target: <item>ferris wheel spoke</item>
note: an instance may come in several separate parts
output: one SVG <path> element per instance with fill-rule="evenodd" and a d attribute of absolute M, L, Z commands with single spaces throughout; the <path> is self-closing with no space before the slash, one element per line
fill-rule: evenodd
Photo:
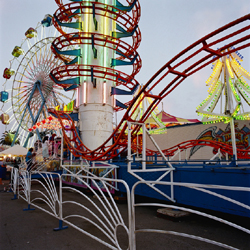
<path fill-rule="evenodd" d="M 28 66 L 26 65 L 25 65 L 21 63 L 20 62 L 20 66 L 24 68 L 24 69 Z"/>
<path fill-rule="evenodd" d="M 25 100 L 26 99 L 23 98 L 18 98 L 20 99 L 15 98 L 18 99 L 14 101 L 16 102 L 11 106 L 13 106 L 13 110 L 16 111 L 22 109 L 20 108 L 26 105 Z M 23 100 L 21 99 L 25 99 Z"/>
<path fill-rule="evenodd" d="M 52 54 L 48 55 L 49 57 L 47 63 L 48 61 L 48 65 L 45 65 L 52 70 L 55 65 L 59 64 L 59 60 L 57 60 L 59 59 L 55 60 L 53 55 Z"/>
<path fill-rule="evenodd" d="M 60 92 L 56 92 L 55 90 L 56 95 L 58 95 L 58 98 L 62 98 L 60 97 L 67 99 L 67 100 L 71 100 L 74 98 L 70 97 L 69 97 L 65 95 Z M 74 97 L 74 96 L 73 95 L 73 97 Z"/>
<path fill-rule="evenodd" d="M 10 113 L 10 112 L 12 109 L 12 107 L 11 107 L 7 109 L 6 112 L 6 113 Z M 12 114 L 10 117 L 12 117 L 14 115 Z"/>
<path fill-rule="evenodd" d="M 30 71 L 32 71 L 32 68 L 30 64 L 30 61 L 28 61 L 26 62 L 27 68 L 25 69 L 29 68 L 29 71 L 28 71 L 30 75 Z"/>
<path fill-rule="evenodd" d="M 15 121 L 12 127 L 11 126 L 11 131 L 16 131 L 18 127 L 18 123 L 15 119 Z"/>
<path fill-rule="evenodd" d="M 19 75 L 18 76 L 17 80 L 22 80 L 24 78 L 29 81 L 27 82 L 30 84 L 32 84 L 32 82 L 34 78 L 29 72 L 24 72 L 27 74 L 25 75 L 22 73 L 18 72 Z M 16 82 L 16 79 L 15 80 Z"/>
<path fill-rule="evenodd" d="M 23 73 L 21 72 L 17 72 L 18 75 L 19 73 L 19 75 L 28 79 L 31 81 L 34 80 L 32 78 L 28 77 Z M 26 73 L 28 73 L 27 71 Z M 20 76 L 20 78 L 21 78 L 21 77 Z"/>
<path fill-rule="evenodd" d="M 19 66 L 21 63 L 21 61 L 17 58 L 14 59 L 18 62 Z"/>
<path fill-rule="evenodd" d="M 39 58 L 38 62 L 40 63 L 42 61 L 44 54 L 42 57 L 42 49 L 41 47 L 38 53 L 39 54 Z"/>
<path fill-rule="evenodd" d="M 28 49 L 29 51 L 32 46 L 30 40 L 28 38 L 27 43 Z"/>
<path fill-rule="evenodd" d="M 28 55 L 32 53 L 29 53 L 31 52 L 27 53 L 23 56 L 22 61 L 26 62 L 26 63 L 30 61 L 31 59 L 31 55 Z"/>
<path fill-rule="evenodd" d="M 27 97 L 22 97 L 24 98 L 20 98 L 15 102 L 16 103 L 12 105 L 14 109 L 14 111 L 17 111 L 21 109 L 22 106 L 24 108 L 20 111 L 23 111 L 23 113 L 26 108 L 27 104 Z M 15 108 L 16 107 L 18 108 Z"/>
<path fill-rule="evenodd" d="M 22 91 L 18 92 L 17 93 L 17 94 L 12 97 L 16 98 L 20 98 L 18 97 L 22 96 L 28 100 L 30 93 L 31 95 L 32 88 L 31 86 L 29 87 L 26 86 L 19 89 Z"/>
<path fill-rule="evenodd" d="M 55 60 L 54 55 L 50 54 L 49 62 L 48 66 L 52 71 L 53 68 L 58 66 L 61 65 L 61 61 L 58 59 Z"/>
<path fill-rule="evenodd" d="M 42 57 L 41 62 L 44 63 L 45 62 L 47 57 L 48 57 L 48 50 L 47 46 L 45 46 L 43 51 L 41 52 L 40 53 Z"/>
<path fill-rule="evenodd" d="M 19 88 L 15 88 L 12 90 L 18 93 L 15 95 L 13 95 L 13 97 L 17 97 L 17 96 L 22 94 L 27 90 L 25 89 L 29 89 L 29 87 L 27 86 L 22 86 Z"/>
<path fill-rule="evenodd" d="M 21 106 L 16 106 L 17 108 L 14 110 L 16 111 L 15 114 L 17 119 L 17 117 L 20 118 L 20 115 L 23 114 L 25 115 L 24 111 L 25 113 L 26 111 L 26 107 L 21 108 L 23 107 Z M 15 108 L 15 105 L 14 107 Z"/>
<path fill-rule="evenodd" d="M 31 83 L 26 81 L 20 80 L 16 80 L 16 82 L 17 82 L 25 84 L 29 84 Z"/>
<path fill-rule="evenodd" d="M 15 117 L 13 116 L 9 119 L 9 123 L 13 123 L 11 122 L 15 121 Z"/>
<path fill-rule="evenodd" d="M 31 72 L 32 70 L 35 66 L 34 63 L 33 63 L 31 58 L 29 57 L 24 58 L 27 60 L 22 63 L 25 63 L 23 68 L 23 72 L 24 71 L 27 70 L 28 67 Z M 22 71 L 21 69 L 19 70 L 19 67 L 18 70 L 19 71 Z"/>

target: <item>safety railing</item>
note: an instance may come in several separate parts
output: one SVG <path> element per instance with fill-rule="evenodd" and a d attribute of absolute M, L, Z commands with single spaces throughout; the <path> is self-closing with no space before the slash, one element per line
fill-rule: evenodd
<path fill-rule="evenodd" d="M 163 157 L 155 155 L 151 156 L 147 156 L 146 158 L 146 162 L 147 166 L 156 166 L 161 167 L 166 166 L 167 162 L 172 163 L 173 167 L 197 167 L 201 168 L 213 165 L 215 165 L 219 167 L 249 167 L 250 169 L 250 162 L 247 160 L 237 160 L 237 164 L 233 161 L 232 160 L 216 159 L 208 160 L 204 159 L 188 160 L 183 159 L 179 160 L 178 159 L 174 160 L 170 160 L 166 161 Z M 131 163 L 137 163 L 136 159 L 133 157 L 131 161 Z"/>
<path fill-rule="evenodd" d="M 13 168 L 15 167 L 11 168 L 11 173 L 10 184 L 10 188 L 14 195 L 14 198 L 12 199 L 17 199 L 17 190 L 18 186 L 19 174 L 18 168 Z"/>
<path fill-rule="evenodd" d="M 129 188 L 125 181 L 106 178 L 100 178 L 89 176 L 77 176 L 88 189 L 94 197 L 91 197 L 77 189 L 69 186 L 62 187 L 62 190 L 68 190 L 77 194 L 85 201 L 84 203 L 73 200 L 62 199 L 62 208 L 69 205 L 73 208 L 67 211 L 70 213 L 64 213 L 63 221 L 74 228 L 90 237 L 111 249 L 121 249 L 118 237 L 118 231 L 123 230 L 126 235 L 124 238 L 128 239 L 127 245 L 131 245 L 131 226 L 130 193 Z M 126 189 L 127 201 L 128 220 L 126 224 L 110 190 L 108 183 L 113 181 L 118 182 L 124 185 Z M 101 236 L 97 237 L 98 233 L 96 235 L 87 231 L 86 227 L 82 228 L 79 222 L 80 219 L 89 223 L 97 229 L 96 231 L 101 232 Z M 77 208 L 82 209 L 83 213 L 79 214 L 76 214 L 71 211 L 77 211 Z M 75 218 L 78 220 L 77 224 L 73 222 Z M 91 181 L 94 187 L 88 182 Z"/>
<path fill-rule="evenodd" d="M 23 210 L 32 210 L 31 206 L 39 209 L 51 215 L 59 220 L 59 227 L 53 230 L 59 230 L 67 228 L 63 222 L 111 249 L 124 249 L 121 245 L 125 245 L 132 250 L 136 250 L 136 235 L 143 233 L 157 233 L 175 235 L 204 242 L 228 249 L 237 249 L 237 248 L 214 240 L 195 235 L 167 230 L 146 228 L 139 228 L 136 224 L 136 208 L 141 207 L 159 207 L 179 210 L 191 213 L 208 218 L 212 220 L 220 222 L 237 229 L 245 233 L 250 234 L 250 230 L 234 223 L 207 213 L 181 206 L 167 204 L 146 202 L 140 203 L 135 203 L 135 190 L 139 185 L 156 186 L 169 186 L 180 187 L 194 190 L 223 200 L 234 204 L 245 209 L 250 212 L 250 205 L 227 196 L 219 191 L 241 192 L 250 194 L 250 187 L 195 184 L 197 183 L 186 183 L 155 181 L 139 181 L 134 184 L 131 193 L 126 182 L 122 180 L 101 177 L 72 174 L 68 174 L 60 175 L 56 173 L 46 172 L 36 172 L 37 178 L 31 178 L 31 174 L 26 171 L 20 170 L 18 178 L 16 181 L 18 197 L 24 199 L 28 204 L 28 208 Z M 114 181 L 125 186 L 127 203 L 127 214 L 122 213 L 120 208 L 113 196 L 111 192 L 112 187 L 108 184 Z M 62 176 L 68 176 L 76 178 L 86 186 L 85 190 L 62 184 Z M 123 232 L 122 242 L 120 242 L 121 229 Z M 13 174 L 17 176 L 18 171 L 14 170 Z M 90 223 L 91 227 L 86 227 L 86 223 Z"/>
<path fill-rule="evenodd" d="M 90 162 L 86 160 L 82 159 L 81 159 L 76 163 L 71 165 L 70 163 L 61 165 L 62 173 L 63 173 L 62 182 L 71 185 L 81 187 L 87 187 L 80 181 L 78 181 L 79 179 L 73 176 L 79 176 L 83 175 L 86 176 L 99 177 L 106 178 L 117 179 L 117 170 L 118 166 L 107 162 L 100 162 L 98 161 L 94 162 Z M 114 191 L 118 191 L 117 184 L 118 183 L 112 182 L 106 184 Z"/>
<path fill-rule="evenodd" d="M 33 207 L 37 208 L 45 212 L 59 220 L 59 226 L 53 230 L 61 230 L 68 227 L 63 225 L 63 222 L 111 249 L 122 249 L 121 245 L 131 246 L 132 239 L 131 230 L 131 201 L 129 188 L 125 181 L 101 177 L 75 174 L 65 174 L 61 175 L 57 173 L 47 172 L 33 172 L 37 178 L 33 178 L 30 172 L 21 170 L 19 173 L 19 188 L 17 189 L 20 197 L 28 203 L 28 207 L 25 211 L 34 209 Z M 111 192 L 112 186 L 109 185 L 110 182 L 116 182 L 124 185 L 126 190 L 127 206 L 127 216 L 122 215 L 116 202 Z M 87 188 L 83 189 L 78 189 L 72 186 L 63 185 L 62 178 L 66 176 L 77 178 Z M 85 223 L 88 223 L 92 227 L 86 227 Z M 119 236 L 123 234 L 122 240 Z M 90 228 L 95 228 L 94 230 Z"/>
<path fill-rule="evenodd" d="M 136 207 L 160 207 L 165 208 L 176 209 L 187 212 L 199 215 L 225 224 L 240 230 L 250 235 L 250 230 L 241 226 L 210 214 L 192 209 L 179 206 L 166 204 L 156 203 L 136 203 L 135 198 L 135 191 L 138 186 L 143 184 L 147 186 L 152 185 L 175 186 L 184 187 L 202 192 L 227 201 L 233 203 L 250 211 L 250 206 L 231 198 L 211 190 L 225 190 L 243 192 L 247 192 L 250 194 L 250 187 L 236 187 L 232 186 L 212 185 L 206 185 L 191 183 L 166 182 L 154 181 L 147 181 L 139 181 L 134 184 L 132 188 L 131 194 L 132 224 L 132 230 L 131 234 L 133 237 L 132 242 L 132 246 L 136 246 L 136 235 L 139 233 L 157 233 L 174 235 L 192 239 L 197 240 L 228 249 L 234 249 L 234 250 L 238 249 L 232 246 L 209 239 L 194 235 L 166 230 L 153 229 L 147 228 L 136 228 Z"/>

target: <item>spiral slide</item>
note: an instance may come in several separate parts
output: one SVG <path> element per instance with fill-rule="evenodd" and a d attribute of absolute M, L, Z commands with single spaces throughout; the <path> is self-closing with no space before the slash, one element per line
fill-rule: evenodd
<path fill-rule="evenodd" d="M 136 51 L 141 41 L 141 37 L 139 29 L 137 25 L 140 17 L 140 6 L 138 1 L 128 1 L 129 5 L 125 7 L 117 1 L 116 6 L 111 6 L 103 3 L 84 1 L 72 1 L 73 3 L 63 5 L 60 0 L 56 0 L 59 8 L 54 15 L 53 20 L 55 27 L 63 34 L 52 43 L 52 49 L 55 54 L 65 62 L 65 66 L 61 66 L 51 71 L 50 76 L 55 82 L 63 87 L 66 91 L 75 88 L 79 87 L 81 77 L 90 77 L 94 86 L 96 78 L 105 78 L 115 82 L 116 86 L 112 88 L 112 94 L 116 95 L 133 94 L 137 88 L 139 84 L 134 78 L 139 71 L 141 66 L 141 61 L 140 57 Z M 91 150 L 83 144 L 72 121 L 71 128 L 63 129 L 63 134 L 69 149 L 75 157 L 82 157 L 90 161 L 101 160 L 107 160 L 113 158 L 127 148 L 127 142 L 125 138 L 125 132 L 127 128 L 127 121 L 133 121 L 131 117 L 137 108 L 143 100 L 138 101 L 139 96 L 143 94 L 144 98 L 150 97 L 153 100 L 151 104 L 137 123 L 144 123 L 154 109 L 160 102 L 189 76 L 200 70 L 218 59 L 229 54 L 246 48 L 250 45 L 249 25 L 250 13 L 214 31 L 191 45 L 177 55 L 168 62 L 157 72 L 150 79 L 141 89 L 137 96 L 126 104 L 117 102 L 119 109 L 126 108 L 126 112 L 123 118 L 115 130 L 105 143 L 93 150 Z M 77 20 L 79 13 L 89 14 L 97 27 L 96 15 L 100 15 L 113 19 L 116 23 L 116 29 L 121 32 L 112 32 L 111 36 L 85 32 L 81 32 L 82 28 L 82 22 L 72 22 L 73 19 Z M 110 67 L 105 67 L 96 65 L 80 64 L 79 63 L 82 52 L 78 45 L 85 44 L 92 45 L 93 57 L 96 57 L 98 48 L 104 46 L 114 50 L 119 57 L 112 60 Z M 172 75 L 173 79 L 156 95 L 150 94 L 161 81 L 168 75 Z M 49 112 L 58 118 L 63 128 L 63 119 L 71 120 L 70 115 L 61 111 L 50 109 Z M 129 75 L 114 69 L 113 66 L 132 65 L 134 70 Z M 78 29 L 80 32 L 65 34 L 62 28 L 63 26 Z M 120 40 L 125 37 L 132 37 L 133 45 L 130 45 Z M 135 125 L 132 132 L 132 136 L 136 136 L 140 129 L 140 125 Z M 73 135 L 70 139 L 66 134 L 66 130 L 71 130 Z M 123 89 L 115 88 L 123 85 Z M 128 15 L 129 11 L 132 11 L 132 15 Z M 230 46 L 234 48 L 229 51 Z M 221 47 L 221 43 L 226 44 Z M 219 45 L 220 49 L 214 49 L 218 47 Z M 231 151 L 228 147 L 227 151 Z"/>

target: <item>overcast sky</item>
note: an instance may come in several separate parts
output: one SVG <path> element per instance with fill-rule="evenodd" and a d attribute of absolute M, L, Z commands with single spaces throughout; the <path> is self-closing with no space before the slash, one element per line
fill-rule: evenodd
<path fill-rule="evenodd" d="M 157 0 L 153 1 L 145 0 L 140 1 L 142 16 L 139 25 L 142 35 L 142 41 L 138 50 L 141 57 L 143 66 L 136 78 L 141 84 L 146 83 L 149 78 L 161 67 L 168 61 L 182 50 L 212 31 L 244 15 L 250 13 L 250 5 L 249 0 Z M 20 44 L 24 36 L 25 31 L 30 27 L 35 27 L 38 22 L 42 20 L 45 14 L 52 14 L 56 11 L 57 7 L 56 3 L 52 0 L 0 0 L 0 21 L 1 19 L 0 32 L 1 36 L 0 43 L 0 73 L 9 65 L 9 61 L 12 57 L 11 53 L 14 47 Z M 212 72 L 210 66 L 205 69 L 188 78 L 172 93 L 164 100 L 164 110 L 169 113 L 176 116 L 186 118 L 199 118 L 196 114 L 196 108 L 207 95 L 207 89 L 205 82 Z M 246 70 L 250 71 L 250 48 L 241 51 L 245 58 L 242 65 Z M 0 129 L 4 129 L 2 123 Z"/>

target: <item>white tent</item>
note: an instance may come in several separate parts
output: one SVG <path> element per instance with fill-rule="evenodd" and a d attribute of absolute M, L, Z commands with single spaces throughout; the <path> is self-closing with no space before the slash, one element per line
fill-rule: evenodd
<path fill-rule="evenodd" d="M 15 145 L 15 146 L 9 148 L 1 152 L 0 151 L 0 155 L 9 155 L 11 154 L 13 156 L 22 156 L 27 154 L 28 151 L 29 150 L 19 145 Z"/>

